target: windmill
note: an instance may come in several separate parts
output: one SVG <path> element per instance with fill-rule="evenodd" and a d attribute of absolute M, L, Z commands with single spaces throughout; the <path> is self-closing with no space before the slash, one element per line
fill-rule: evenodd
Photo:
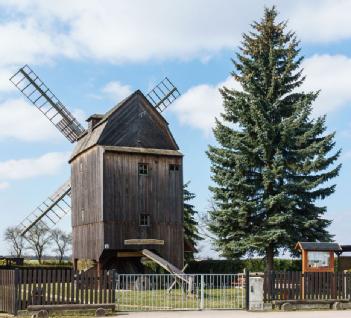
<path fill-rule="evenodd" d="M 118 153 L 125 151 L 135 157 L 136 148 L 141 149 L 148 156 L 167 156 L 178 164 L 170 163 L 169 168 L 170 173 L 179 171 L 179 165 L 181 154 L 177 152 L 178 148 L 167 126 L 168 124 L 160 114 L 181 95 L 179 91 L 167 77 L 155 86 L 150 92 L 145 95 L 137 91 L 104 115 L 94 115 L 89 118 L 89 127 L 86 131 L 81 124 L 29 66 L 25 65 L 12 76 L 10 80 L 24 96 L 48 118 L 53 125 L 67 138 L 69 142 L 77 144 L 70 160 L 72 168 L 72 177 L 61 186 L 24 219 L 19 225 L 21 235 L 25 236 L 35 226 L 43 226 L 49 229 L 55 226 L 63 217 L 71 212 L 71 201 L 72 193 L 71 180 L 74 176 L 74 161 L 80 154 L 89 150 L 85 144 L 95 142 L 90 147 L 104 148 L 104 151 L 112 151 L 112 147 L 119 148 Z M 123 237 L 123 249 L 118 248 L 119 255 L 123 255 L 132 249 L 133 254 L 137 245 L 137 253 L 141 254 L 139 249 L 163 240 L 149 239 L 145 238 Z M 147 213 L 138 214 L 139 228 L 143 232 L 153 216 Z M 125 124 L 122 136 L 129 135 L 128 143 L 125 137 L 119 137 L 120 144 L 116 141 L 107 141 L 106 130 L 111 135 L 120 133 L 120 126 Z M 82 226 L 86 217 L 84 209 L 78 209 L 76 204 L 76 214 L 81 221 L 79 230 Z M 100 258 L 110 251 L 109 245 L 115 244 L 104 242 L 104 246 L 95 258 Z M 147 171 L 149 163 L 136 166 L 139 172 L 138 178 L 142 179 L 143 172 Z M 180 190 L 178 184 L 176 196 L 171 193 L 177 200 L 177 212 L 182 207 Z M 179 173 L 179 177 L 173 180 L 180 184 L 182 180 L 182 174 Z M 75 197 L 85 195 L 74 188 Z M 183 221 L 181 211 L 176 224 Z M 100 143 L 93 137 L 99 133 Z M 105 216 L 106 206 L 100 208 Z M 82 172 L 82 162 L 77 171 Z M 139 106 L 123 106 L 132 103 Z M 108 222 L 104 219 L 100 219 L 103 224 Z M 130 197 L 128 190 L 124 197 Z M 153 140 L 159 138 L 159 144 Z M 108 176 L 104 182 L 109 183 Z M 121 121 L 129 117 L 127 122 Z M 106 233 L 102 240 L 106 241 Z M 159 254 L 166 248 L 162 247 Z M 121 120 L 118 125 L 115 120 Z M 72 220 L 78 218 L 73 215 Z M 155 234 L 148 234 L 151 238 Z M 151 107 L 156 110 L 157 116 Z M 74 183 L 78 189 L 77 182 Z M 144 115 L 148 119 L 143 119 Z M 155 149 L 151 149 L 153 144 Z M 88 201 L 88 197 L 83 199 Z M 154 251 L 158 251 L 156 246 Z M 149 250 L 149 255 L 153 254 Z"/>

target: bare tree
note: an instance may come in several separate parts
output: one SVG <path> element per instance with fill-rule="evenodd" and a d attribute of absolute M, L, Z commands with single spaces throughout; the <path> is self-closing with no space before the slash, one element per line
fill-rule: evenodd
<path fill-rule="evenodd" d="M 67 233 L 59 229 L 55 229 L 51 231 L 52 240 L 56 247 L 54 250 L 57 254 L 59 259 L 59 262 L 62 263 L 63 258 L 66 252 L 70 249 L 72 242 L 72 237 L 70 233 Z"/>
<path fill-rule="evenodd" d="M 51 232 L 44 226 L 37 224 L 37 225 L 30 229 L 27 233 L 25 237 L 28 243 L 28 249 L 34 252 L 38 259 L 40 265 L 42 262 L 42 258 L 46 248 L 51 244 L 51 238 L 52 240 Z"/>
<path fill-rule="evenodd" d="M 4 235 L 4 239 L 10 246 L 10 253 L 11 255 L 15 255 L 17 257 L 21 257 L 22 253 L 25 248 L 25 242 L 24 237 L 20 235 L 21 233 L 20 229 L 16 227 L 8 227 L 5 231 Z"/>

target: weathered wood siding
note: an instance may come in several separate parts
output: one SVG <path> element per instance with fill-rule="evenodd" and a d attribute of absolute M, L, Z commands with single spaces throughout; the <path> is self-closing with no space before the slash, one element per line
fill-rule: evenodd
<path fill-rule="evenodd" d="M 167 156 L 144 154 L 122 153 L 107 151 L 104 154 L 104 192 L 103 200 L 104 212 L 104 231 L 105 243 L 109 243 L 110 249 L 124 250 L 148 248 L 157 252 L 171 263 L 179 267 L 183 266 L 183 204 L 182 156 Z M 165 246 L 129 246 L 124 245 L 124 240 L 129 239 L 147 239 L 145 238 L 165 240 Z M 149 226 L 139 226 L 139 217 L 141 213 L 150 214 L 151 221 Z M 138 163 L 147 163 L 149 167 L 148 175 L 138 175 Z M 179 171 L 170 171 L 169 164 L 179 164 Z"/>
<path fill-rule="evenodd" d="M 103 193 L 102 195 L 102 179 L 103 175 L 102 170 L 102 147 L 97 146 L 82 154 L 71 163 L 72 206 L 73 247 L 73 259 L 93 259 L 98 260 L 104 248 L 103 221 L 102 204 Z"/>

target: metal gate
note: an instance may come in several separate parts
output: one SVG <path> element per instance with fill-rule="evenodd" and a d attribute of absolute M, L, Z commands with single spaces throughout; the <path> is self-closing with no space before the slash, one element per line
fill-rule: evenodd
<path fill-rule="evenodd" d="M 116 302 L 118 311 L 130 311 L 185 310 L 227 309 L 245 309 L 245 274 L 187 274 L 181 275 L 159 274 L 146 274 L 140 275 L 118 274 L 116 284 Z"/>

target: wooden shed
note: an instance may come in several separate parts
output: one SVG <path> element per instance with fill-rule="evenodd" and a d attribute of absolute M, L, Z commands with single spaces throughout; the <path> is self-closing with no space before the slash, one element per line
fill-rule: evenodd
<path fill-rule="evenodd" d="M 182 156 L 164 118 L 150 103 L 139 89 L 104 115 L 93 115 L 88 120 L 88 129 L 79 139 L 70 159 L 71 169 L 73 242 L 73 258 L 76 263 L 79 259 L 96 261 L 100 269 L 116 268 L 120 272 L 133 272 L 140 271 L 140 252 L 144 249 L 149 249 L 176 266 L 182 269 L 184 249 L 183 220 L 183 181 Z"/>
<path fill-rule="evenodd" d="M 302 253 L 302 272 L 334 272 L 334 253 L 338 254 L 342 252 L 341 246 L 337 243 L 331 242 L 298 242 L 295 247 L 298 250 Z"/>

